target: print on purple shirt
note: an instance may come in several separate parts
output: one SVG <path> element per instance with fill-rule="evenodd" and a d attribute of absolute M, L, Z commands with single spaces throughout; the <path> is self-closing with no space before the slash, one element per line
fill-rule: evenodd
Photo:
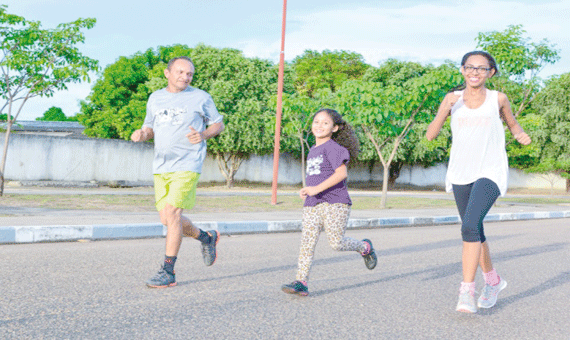
<path fill-rule="evenodd" d="M 331 176 L 337 168 L 344 164 L 346 165 L 350 158 L 348 150 L 331 139 L 321 145 L 312 147 L 307 157 L 306 182 L 306 186 L 315 186 L 321 183 Z M 333 186 L 314 196 L 310 196 L 305 199 L 304 206 L 315 206 L 320 203 L 327 202 L 331 204 L 336 203 L 340 203 L 352 205 L 351 199 L 349 197 L 345 178 L 345 180 Z"/>

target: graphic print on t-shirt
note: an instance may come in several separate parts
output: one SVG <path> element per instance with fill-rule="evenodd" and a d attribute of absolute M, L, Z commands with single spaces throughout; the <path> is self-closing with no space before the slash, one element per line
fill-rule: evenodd
<path fill-rule="evenodd" d="M 182 116 L 187 110 L 184 108 L 169 108 L 167 109 L 162 109 L 157 111 L 155 115 L 156 117 L 156 121 L 158 124 L 162 124 L 179 125 L 183 123 Z"/>
<path fill-rule="evenodd" d="M 321 170 L 320 166 L 323 162 L 323 155 L 319 155 L 318 157 L 308 159 L 307 162 L 307 167 L 306 171 L 308 176 L 321 174 Z"/>

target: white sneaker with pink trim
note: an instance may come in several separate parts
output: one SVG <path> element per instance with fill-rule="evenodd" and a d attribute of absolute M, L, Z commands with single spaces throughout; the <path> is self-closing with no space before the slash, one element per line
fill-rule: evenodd
<path fill-rule="evenodd" d="M 491 308 L 496 304 L 499 292 L 506 288 L 507 283 L 502 277 L 500 281 L 497 285 L 493 286 L 486 284 L 485 285 L 479 298 L 477 303 L 478 307 L 483 308 Z"/>

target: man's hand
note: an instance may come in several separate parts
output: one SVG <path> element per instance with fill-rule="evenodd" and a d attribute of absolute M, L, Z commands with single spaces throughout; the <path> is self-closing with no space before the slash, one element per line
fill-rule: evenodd
<path fill-rule="evenodd" d="M 204 140 L 201 133 L 197 131 L 191 126 L 189 126 L 189 128 L 191 132 L 187 134 L 186 135 L 186 136 L 190 142 L 190 143 L 195 144 L 201 143 Z"/>
<path fill-rule="evenodd" d="M 144 140 L 143 138 L 144 134 L 142 130 L 143 129 L 138 129 L 133 132 L 131 136 L 131 140 L 135 142 L 140 142 Z"/>
<path fill-rule="evenodd" d="M 149 140 L 153 138 L 154 134 L 153 129 L 145 126 L 141 129 L 136 130 L 132 133 L 131 138 L 132 141 L 137 142 L 144 142 Z"/>

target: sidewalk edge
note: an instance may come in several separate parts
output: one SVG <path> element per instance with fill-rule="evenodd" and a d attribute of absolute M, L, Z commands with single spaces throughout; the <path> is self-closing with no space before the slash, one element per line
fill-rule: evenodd
<path fill-rule="evenodd" d="M 137 239 L 141 238 L 164 237 L 166 233 L 166 227 L 161 224 L 150 223 L 146 224 L 117 224 L 95 225 L 60 225 L 38 226 L 6 226 L 0 227 L 0 244 L 74 241 L 84 240 Z M 222 235 L 284 232 L 293 232 L 300 231 L 302 226 L 300 220 L 286 220 L 284 221 L 235 221 L 213 222 L 195 222 L 196 227 L 206 230 L 218 230 Z M 417 217 L 397 217 L 362 219 L 350 219 L 348 223 L 348 229 L 385 228 L 440 225 L 447 224 L 460 224 L 460 219 L 458 215 L 449 216 Z M 487 215 L 484 221 L 488 222 L 545 219 L 570 218 L 570 211 L 539 211 L 537 212 L 513 213 L 500 213 Z"/>

